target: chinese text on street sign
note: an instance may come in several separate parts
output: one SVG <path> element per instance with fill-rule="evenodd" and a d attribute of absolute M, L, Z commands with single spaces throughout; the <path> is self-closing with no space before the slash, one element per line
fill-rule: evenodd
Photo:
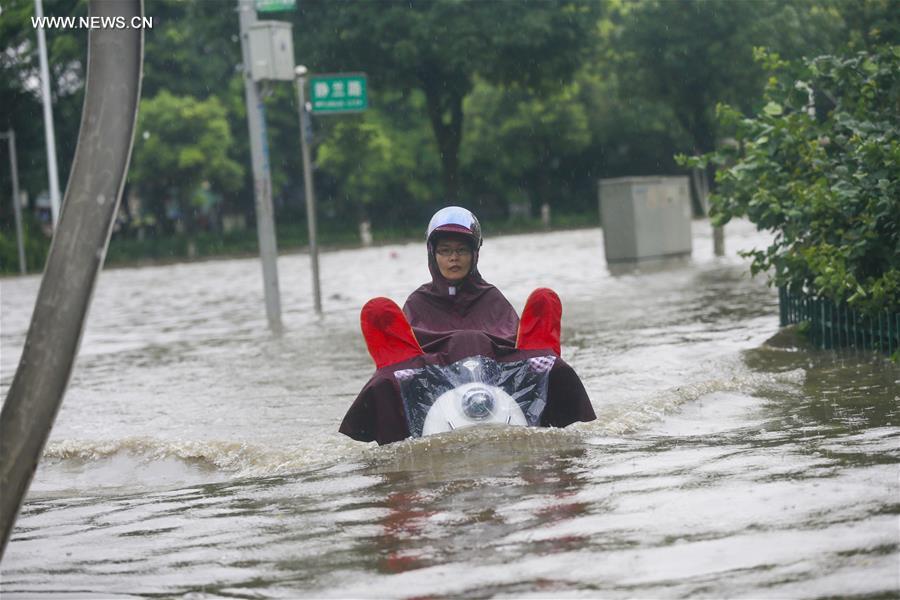
<path fill-rule="evenodd" d="M 310 93 L 312 112 L 317 113 L 331 113 L 364 111 L 368 107 L 367 86 L 367 79 L 365 74 L 359 73 L 351 74 L 336 74 L 311 76 L 310 81 Z"/>

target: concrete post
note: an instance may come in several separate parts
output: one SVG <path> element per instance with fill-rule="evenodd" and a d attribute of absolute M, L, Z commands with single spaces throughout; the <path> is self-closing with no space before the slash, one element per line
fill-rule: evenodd
<path fill-rule="evenodd" d="M 709 188 L 708 177 L 705 169 L 699 168 L 695 168 L 692 172 L 692 176 L 699 201 L 703 211 L 703 216 L 709 217 Z M 714 256 L 724 256 L 724 227 L 712 227 L 713 236 Z"/>

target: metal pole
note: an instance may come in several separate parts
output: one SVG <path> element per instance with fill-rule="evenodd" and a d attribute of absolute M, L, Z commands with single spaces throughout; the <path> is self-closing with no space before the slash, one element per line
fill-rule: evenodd
<path fill-rule="evenodd" d="M 16 231 L 18 256 L 20 273 L 24 274 L 27 272 L 21 211 L 16 148 L 14 130 L 11 129 L 4 134 L 0 134 L 0 138 L 7 137 L 8 141 L 12 179 L 12 187 L 14 216 Z"/>
<path fill-rule="evenodd" d="M 255 8 L 253 0 L 238 0 L 238 6 L 244 74 L 245 99 L 253 169 L 255 205 L 258 238 L 263 272 L 263 280 L 266 311 L 269 327 L 276 334 L 283 332 L 281 317 L 280 295 L 277 268 L 277 249 L 274 222 L 274 212 L 271 194 L 271 180 L 264 108 L 257 89 L 256 82 L 252 79 L 249 34 L 250 27 L 257 21 Z"/>
<path fill-rule="evenodd" d="M 305 100 L 305 76 L 308 68 L 301 65 L 295 68 L 297 82 L 298 108 L 300 115 L 301 142 L 304 178 L 309 241 L 309 250 L 311 265 L 313 297 L 315 312 L 321 316 L 322 312 L 317 241 L 316 205 L 309 145 L 311 141 L 311 116 Z"/>
<path fill-rule="evenodd" d="M 55 143 L 55 134 L 52 110 L 52 101 L 50 92 L 49 73 L 45 33 L 42 26 L 38 26 L 36 30 L 39 50 L 43 112 L 48 169 L 49 191 L 50 196 L 52 225 L 54 232 L 59 219 L 60 209 L 60 194 Z M 43 13 L 42 0 L 35 0 L 35 12 L 37 20 L 43 19 Z"/>
<path fill-rule="evenodd" d="M 90 30 L 86 89 L 80 131 L 59 227 L 54 236 L 21 358 L 0 415 L 0 553 L 4 550 L 61 403 L 73 368 L 96 279 L 102 267 L 122 193 L 130 158 L 140 92 L 143 44 L 143 30 L 138 28 L 103 28 Z M 130 21 L 143 14 L 141 0 L 90 0 L 89 15 Z"/>

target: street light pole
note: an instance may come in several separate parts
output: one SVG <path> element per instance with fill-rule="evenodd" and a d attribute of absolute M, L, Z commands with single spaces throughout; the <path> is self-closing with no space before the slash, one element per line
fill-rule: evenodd
<path fill-rule="evenodd" d="M 12 195 L 16 233 L 19 266 L 21 275 L 27 272 L 24 246 L 24 242 L 19 189 L 17 159 L 14 130 L 10 129 L 7 133 L 0 133 L 0 138 L 7 138 L 10 156 L 10 160 L 12 184 Z"/>
<path fill-rule="evenodd" d="M 305 100 L 305 79 L 307 72 L 307 68 L 301 64 L 295 68 L 300 119 L 301 142 L 309 241 L 309 250 L 311 265 L 313 297 L 315 312 L 321 316 L 322 308 L 319 274 L 317 238 L 316 203 L 309 145 L 311 141 L 311 116 Z"/>
<path fill-rule="evenodd" d="M 35 14 L 39 24 L 36 30 L 38 42 L 40 65 L 43 112 L 48 169 L 49 191 L 50 197 L 52 226 L 55 231 L 60 215 L 60 194 L 55 141 L 55 133 L 52 110 L 52 101 L 50 92 L 49 75 L 46 40 L 44 30 L 42 26 L 43 13 L 42 0 L 35 0 Z"/>

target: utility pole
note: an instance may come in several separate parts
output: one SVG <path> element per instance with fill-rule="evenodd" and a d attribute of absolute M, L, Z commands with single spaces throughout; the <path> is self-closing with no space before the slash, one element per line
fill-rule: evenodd
<path fill-rule="evenodd" d="M 52 110 L 52 101 L 50 92 L 49 73 L 45 33 L 42 26 L 38 26 L 36 30 L 38 41 L 40 64 L 42 100 L 46 147 L 48 166 L 49 191 L 50 197 L 52 226 L 55 232 L 60 212 L 60 194 L 55 143 L 55 134 Z M 38 20 L 43 20 L 43 13 L 42 0 L 35 0 L 35 15 Z"/>
<path fill-rule="evenodd" d="M 295 72 L 297 81 L 298 107 L 300 115 L 301 142 L 309 242 L 309 251 L 311 263 L 312 283 L 314 306 L 316 313 L 322 315 L 322 309 L 319 272 L 317 240 L 316 204 L 309 146 L 311 142 L 312 134 L 311 114 L 305 99 L 305 84 L 307 69 L 304 65 L 296 66 Z"/>
<path fill-rule="evenodd" d="M 266 311 L 269 327 L 276 335 L 282 332 L 280 296 L 277 267 L 277 253 L 268 144 L 265 123 L 264 106 L 258 92 L 257 85 L 251 74 L 251 58 L 249 32 L 251 28 L 257 21 L 256 10 L 253 0 L 238 0 L 238 5 L 245 91 L 245 99 L 253 169 L 255 206 L 258 238 L 263 271 L 263 280 Z"/>
<path fill-rule="evenodd" d="M 11 171 L 12 187 L 12 195 L 16 233 L 19 266 L 21 275 L 27 272 L 24 246 L 24 242 L 19 189 L 17 159 L 14 130 L 11 129 L 5 133 L 0 133 L 0 138 L 7 138 L 9 150 Z"/>

